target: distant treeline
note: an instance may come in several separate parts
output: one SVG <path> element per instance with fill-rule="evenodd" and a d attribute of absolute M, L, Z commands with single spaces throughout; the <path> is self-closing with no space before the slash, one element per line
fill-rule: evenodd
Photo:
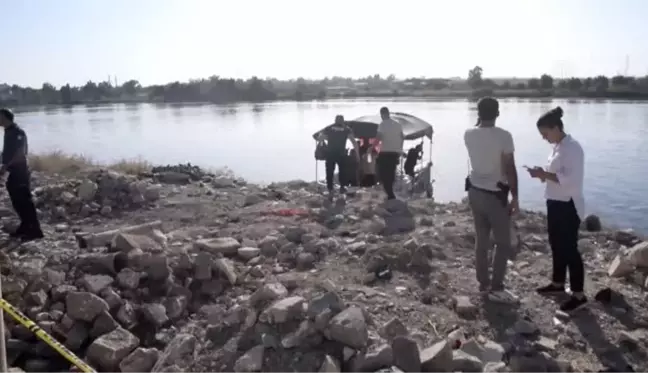
<path fill-rule="evenodd" d="M 10 107 L 24 105 L 68 105 L 90 103 L 131 102 L 208 102 L 217 103 L 258 102 L 278 100 L 306 100 L 348 97 L 461 97 L 472 98 L 487 95 L 502 97 L 563 97 L 648 99 L 648 77 L 615 76 L 611 78 L 604 76 L 558 79 L 546 74 L 530 79 L 484 79 L 482 67 L 477 66 L 470 70 L 466 79 L 418 78 L 398 79 L 393 75 L 383 77 L 376 75 L 358 79 L 336 77 L 314 80 L 301 78 L 290 80 L 252 78 L 248 80 L 224 78 L 218 76 L 186 82 L 175 82 L 164 85 L 142 86 L 137 80 L 129 80 L 120 85 L 109 81 L 97 82 L 90 81 L 82 86 L 65 85 L 58 88 L 46 82 L 39 88 L 25 87 L 0 83 L 0 105 Z"/>

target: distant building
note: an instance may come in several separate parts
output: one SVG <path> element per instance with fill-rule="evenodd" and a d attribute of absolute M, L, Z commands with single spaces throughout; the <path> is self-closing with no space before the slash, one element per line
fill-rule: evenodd
<path fill-rule="evenodd" d="M 3 101 L 8 100 L 12 97 L 11 92 L 11 86 L 7 84 L 0 84 L 0 101 Z"/>
<path fill-rule="evenodd" d="M 331 86 L 326 88 L 327 93 L 332 94 L 343 94 L 355 91 L 355 87 L 343 86 Z"/>

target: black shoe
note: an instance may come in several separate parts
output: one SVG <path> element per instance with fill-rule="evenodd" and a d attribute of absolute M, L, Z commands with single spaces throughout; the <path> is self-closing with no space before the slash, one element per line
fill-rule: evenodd
<path fill-rule="evenodd" d="M 27 242 L 36 240 L 44 238 L 44 233 L 43 235 L 42 231 L 36 231 L 38 232 L 26 233 L 19 237 L 22 242 Z"/>
<path fill-rule="evenodd" d="M 581 297 L 571 296 L 570 299 L 565 302 L 560 306 L 560 310 L 567 313 L 573 312 L 581 308 L 587 304 L 587 298 L 585 297 Z"/>
<path fill-rule="evenodd" d="M 25 227 L 21 225 L 17 228 L 17 229 L 9 234 L 11 238 L 18 238 L 24 235 L 25 233 Z"/>
<path fill-rule="evenodd" d="M 552 283 L 552 284 L 547 285 L 536 289 L 537 290 L 535 291 L 541 295 L 557 295 L 564 294 L 565 290 L 564 286 L 559 286 Z"/>

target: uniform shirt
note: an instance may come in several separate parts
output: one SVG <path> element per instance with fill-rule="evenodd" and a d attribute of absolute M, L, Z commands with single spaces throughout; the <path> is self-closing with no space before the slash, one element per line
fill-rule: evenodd
<path fill-rule="evenodd" d="M 559 143 L 555 145 L 549 157 L 546 172 L 555 173 L 559 183 L 549 180 L 545 180 L 545 198 L 547 199 L 567 202 L 573 200 L 578 215 L 583 221 L 585 212 L 585 204 L 583 191 L 584 177 L 584 153 L 580 144 L 568 134 Z"/>
<path fill-rule="evenodd" d="M 400 123 L 390 118 L 387 118 L 382 121 L 379 126 L 378 131 L 381 135 L 381 141 L 380 152 L 388 152 L 402 154 L 404 139 L 403 128 Z"/>
<path fill-rule="evenodd" d="M 326 137 L 327 141 L 327 149 L 329 155 L 346 155 L 346 143 L 348 138 L 352 131 L 349 126 L 343 125 L 339 125 L 335 124 L 325 129 L 324 133 Z"/>
<path fill-rule="evenodd" d="M 467 149 L 470 162 L 470 169 L 469 178 L 472 185 L 477 188 L 492 191 L 499 191 L 497 183 L 508 183 L 502 163 L 502 154 L 510 154 L 514 153 L 514 144 L 511 134 L 507 130 L 494 126 L 488 126 L 486 127 L 473 127 L 465 131 L 464 138 L 465 145 Z"/>
<path fill-rule="evenodd" d="M 18 125 L 14 124 L 4 129 L 4 141 L 2 155 L 2 164 L 6 165 L 16 156 L 16 152 L 22 147 L 24 146 L 25 157 L 27 154 L 27 137 L 25 132 Z M 26 166 L 26 162 L 18 162 L 9 167 L 8 171 L 19 169 Z"/>

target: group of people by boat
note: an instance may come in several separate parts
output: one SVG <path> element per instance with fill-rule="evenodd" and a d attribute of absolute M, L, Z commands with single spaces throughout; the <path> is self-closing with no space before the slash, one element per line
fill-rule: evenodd
<path fill-rule="evenodd" d="M 343 115 L 337 115 L 334 123 L 315 134 L 317 142 L 315 153 L 316 159 L 325 161 L 326 179 L 326 186 L 330 197 L 334 196 L 334 176 L 337 167 L 340 193 L 344 194 L 348 186 L 370 187 L 380 183 L 383 187 L 388 200 L 395 199 L 394 184 L 396 182 L 398 166 L 402 164 L 405 157 L 403 172 L 412 181 L 417 179 L 416 164 L 423 156 L 423 141 L 404 153 L 403 148 L 407 133 L 402 120 L 395 120 L 387 107 L 381 107 L 380 112 L 380 121 L 366 118 L 361 118 L 351 121 L 346 121 Z M 353 145 L 352 149 L 346 150 L 347 141 Z"/>
<path fill-rule="evenodd" d="M 518 178 L 514 156 L 514 141 L 510 132 L 495 125 L 500 113 L 498 100 L 487 96 L 477 103 L 478 120 L 476 125 L 465 131 L 464 138 L 469 160 L 469 171 L 464 184 L 473 217 L 475 230 L 475 268 L 480 293 L 492 301 L 505 302 L 517 302 L 518 297 L 505 288 L 507 262 L 513 255 L 511 228 L 513 215 L 519 210 L 518 193 Z M 552 254 L 553 271 L 550 283 L 536 289 L 540 295 L 568 295 L 559 308 L 566 312 L 575 311 L 588 303 L 584 293 L 584 267 L 578 247 L 578 231 L 584 216 L 583 180 L 584 176 L 584 152 L 579 143 L 563 129 L 562 108 L 558 107 L 541 116 L 535 124 L 542 138 L 553 145 L 546 167 L 525 167 L 530 177 L 545 183 L 548 236 Z M 316 159 L 326 161 L 326 185 L 330 197 L 334 192 L 334 176 L 336 165 L 339 170 L 340 192 L 344 193 L 345 187 L 357 181 L 360 186 L 371 186 L 378 182 L 382 185 L 388 200 L 395 199 L 394 186 L 398 166 L 405 157 L 403 174 L 412 179 L 421 178 L 430 183 L 429 163 L 425 175 L 415 173 L 415 166 L 422 157 L 423 142 L 403 153 L 404 139 L 415 139 L 427 136 L 431 139 L 432 129 L 430 125 L 407 114 L 397 113 L 402 120 L 395 120 L 386 106 L 380 110 L 380 121 L 364 117 L 347 122 L 342 115 L 336 116 L 335 123 L 313 135 L 317 141 Z M 564 286 L 569 272 L 570 292 Z M 346 150 L 347 140 L 354 146 L 350 152 Z M 354 164 L 360 165 L 357 170 L 349 166 Z"/>

